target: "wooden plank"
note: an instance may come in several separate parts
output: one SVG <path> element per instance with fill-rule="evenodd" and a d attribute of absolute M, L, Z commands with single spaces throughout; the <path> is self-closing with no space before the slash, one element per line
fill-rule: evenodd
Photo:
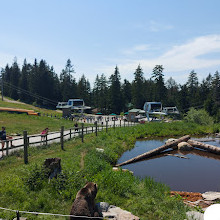
<path fill-rule="evenodd" d="M 191 138 L 189 137 L 191 136 L 188 135 L 184 136 L 170 143 L 168 143 L 157 148 L 145 153 L 135 157 L 126 161 L 116 165 L 117 167 L 120 166 L 128 164 L 139 161 L 143 159 L 151 157 L 156 155 L 169 148 L 175 147 L 178 143 L 185 141 L 187 141 Z"/>
<path fill-rule="evenodd" d="M 192 140 L 188 140 L 187 142 L 194 147 L 202 149 L 212 153 L 219 154 L 220 154 L 220 148 L 213 145 L 207 144 L 202 143 L 197 141 Z"/>

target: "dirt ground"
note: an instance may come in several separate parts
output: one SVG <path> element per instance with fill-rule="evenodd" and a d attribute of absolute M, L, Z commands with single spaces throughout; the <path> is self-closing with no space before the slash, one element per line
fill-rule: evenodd
<path fill-rule="evenodd" d="M 191 192 L 175 191 L 171 191 L 170 194 L 171 196 L 180 195 L 182 197 L 183 201 L 186 205 L 188 205 L 192 207 L 198 206 L 202 208 L 206 208 L 212 204 L 214 203 L 211 201 L 207 201 L 203 200 L 202 194 L 198 192 Z"/>

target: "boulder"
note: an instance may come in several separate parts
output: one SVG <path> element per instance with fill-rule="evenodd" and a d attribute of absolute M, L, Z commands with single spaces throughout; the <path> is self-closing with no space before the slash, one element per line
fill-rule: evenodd
<path fill-rule="evenodd" d="M 100 202 L 96 204 L 97 209 L 98 207 L 98 211 L 99 213 L 106 212 L 107 212 L 110 205 L 106 202 Z"/>
<path fill-rule="evenodd" d="M 133 173 L 134 172 L 127 169 L 122 169 L 118 167 L 113 167 L 113 171 L 118 171 L 122 170 L 124 172 L 130 172 L 132 175 Z"/>
<path fill-rule="evenodd" d="M 19 220 L 29 220 L 27 218 L 23 217 L 19 217 Z M 18 218 L 17 217 L 12 220 L 17 220 Z M 0 218 L 0 220 L 1 220 L 1 219 Z"/>
<path fill-rule="evenodd" d="M 178 145 L 178 149 L 184 151 L 188 151 L 193 150 L 193 148 L 189 143 L 185 142 L 180 142 Z"/>
<path fill-rule="evenodd" d="M 178 139 L 172 138 L 168 139 L 165 143 L 166 144 L 176 141 Z"/>
<path fill-rule="evenodd" d="M 103 153 L 104 151 L 104 149 L 100 148 L 96 148 L 96 151 Z"/>
<path fill-rule="evenodd" d="M 139 220 L 140 218 L 127 211 L 115 206 L 113 206 L 111 205 L 108 209 L 108 211 L 102 213 L 104 218 L 108 218 L 114 220 Z"/>
<path fill-rule="evenodd" d="M 188 218 L 186 219 L 191 220 L 203 220 L 204 218 L 204 214 L 196 211 L 189 211 L 186 213 Z"/>
<path fill-rule="evenodd" d="M 208 192 L 206 192 L 202 194 L 202 196 L 204 199 L 205 200 L 213 201 L 216 200 L 220 200 L 220 192 L 216 192 L 210 191 Z"/>

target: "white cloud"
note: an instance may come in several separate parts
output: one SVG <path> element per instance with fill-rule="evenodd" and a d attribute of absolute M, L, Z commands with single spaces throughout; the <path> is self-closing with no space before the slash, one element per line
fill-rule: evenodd
<path fill-rule="evenodd" d="M 151 22 L 150 20 L 149 29 L 152 33 L 153 32 L 157 32 L 161 31 L 170 30 L 174 28 L 172 25 L 159 23 L 155 21 L 152 20 Z"/>
<path fill-rule="evenodd" d="M 139 44 L 141 45 L 137 45 L 129 49 L 124 50 L 121 52 L 125 55 L 130 55 L 134 54 L 138 52 L 144 52 L 149 50 L 150 49 L 150 45 L 148 44 Z"/>
<path fill-rule="evenodd" d="M 220 59 L 213 56 L 213 59 L 204 58 L 200 58 L 200 56 L 218 52 L 220 52 L 220 35 L 210 35 L 198 37 L 189 41 L 184 44 L 180 45 L 176 45 L 171 48 L 166 52 L 153 59 L 144 59 L 121 60 L 117 60 L 118 65 L 120 72 L 126 79 L 126 76 L 134 72 L 138 65 L 140 64 L 144 71 L 149 73 L 153 69 L 155 65 L 159 64 L 164 66 L 165 72 L 173 74 L 173 76 L 176 80 L 186 78 L 187 76 L 180 75 L 179 76 L 180 72 L 184 72 L 189 73 L 192 69 L 199 70 L 210 68 L 217 68 L 220 64 Z M 103 67 L 102 72 L 107 72 L 108 74 L 110 69 L 111 70 L 110 74 L 112 74 L 115 66 L 107 66 Z"/>

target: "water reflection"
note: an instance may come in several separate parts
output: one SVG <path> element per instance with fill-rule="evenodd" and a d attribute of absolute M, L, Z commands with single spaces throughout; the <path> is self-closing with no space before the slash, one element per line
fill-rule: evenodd
<path fill-rule="evenodd" d="M 192 191 L 196 192 L 215 191 L 220 191 L 220 177 L 219 173 L 220 169 L 220 155 L 216 155 L 211 153 L 200 150 L 196 150 L 185 152 L 180 151 L 176 150 L 169 150 L 165 152 L 173 155 L 177 154 L 184 155 L 189 159 L 184 159 L 172 156 L 165 156 L 165 153 L 161 153 L 161 154 L 136 163 L 129 164 L 122 167 L 130 170 L 134 172 L 134 175 L 143 178 L 147 176 L 151 176 L 157 181 L 165 183 L 173 190 Z M 125 152 L 119 160 L 118 163 L 125 161 L 134 157 L 163 145 L 166 139 L 159 139 L 155 140 L 151 140 L 137 141 L 134 148 L 132 150 Z M 219 140 L 213 141 L 214 140 L 205 143 L 210 144 L 220 147 Z M 199 140 L 197 137 L 193 139 Z"/>

